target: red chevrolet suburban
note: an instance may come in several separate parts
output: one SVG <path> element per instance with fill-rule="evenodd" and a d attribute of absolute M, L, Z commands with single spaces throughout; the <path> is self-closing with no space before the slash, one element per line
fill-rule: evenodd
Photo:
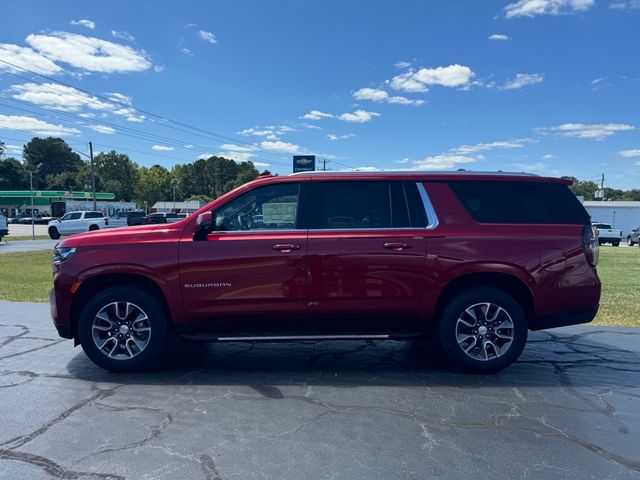
<path fill-rule="evenodd" d="M 172 336 L 205 341 L 262 341 L 328 339 L 380 339 L 436 335 L 448 359 L 458 368 L 478 372 L 495 372 L 515 362 L 525 346 L 528 331 L 590 322 L 597 312 L 601 288 L 596 269 L 599 246 L 587 212 L 568 188 L 570 181 L 524 174 L 454 172 L 446 173 L 389 172 L 381 173 L 317 173 L 265 176 L 229 192 L 187 218 L 172 224 L 142 226 L 78 234 L 65 239 L 54 248 L 51 312 L 58 333 L 81 344 L 88 357 L 100 366 L 113 371 L 133 371 L 151 367 L 164 356 Z"/>

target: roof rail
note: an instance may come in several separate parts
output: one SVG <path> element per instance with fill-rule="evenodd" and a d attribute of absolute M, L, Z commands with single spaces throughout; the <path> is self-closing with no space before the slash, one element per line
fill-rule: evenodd
<path fill-rule="evenodd" d="M 526 172 L 494 171 L 481 171 L 461 170 L 453 171 L 415 170 L 391 170 L 363 171 L 355 169 L 353 170 L 319 171 L 296 172 L 289 175 L 289 176 L 314 174 L 331 175 L 362 174 L 373 175 L 388 175 L 392 174 L 405 175 L 411 174 L 420 175 L 449 175 L 453 174 L 460 175 L 512 175 L 539 176 L 535 174 Z"/>

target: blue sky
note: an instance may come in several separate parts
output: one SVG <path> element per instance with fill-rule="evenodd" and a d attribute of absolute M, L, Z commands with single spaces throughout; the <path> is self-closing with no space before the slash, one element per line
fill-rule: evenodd
<path fill-rule="evenodd" d="M 310 153 L 327 159 L 330 169 L 458 169 L 527 171 L 540 174 L 569 175 L 595 181 L 604 172 L 607 187 L 640 188 L 640 0 L 367 1 L 235 1 L 197 2 L 15 2 L 4 11 L 0 47 L 0 75 L 0 138 L 9 146 L 7 154 L 19 155 L 19 146 L 35 135 L 60 134 L 74 147 L 85 152 L 90 139 L 98 151 L 116 148 L 144 166 L 192 161 L 202 154 L 219 154 L 239 160 L 250 159 L 259 166 L 283 174 L 291 173 L 291 154 Z M 167 124 L 161 117 L 181 122 Z"/>

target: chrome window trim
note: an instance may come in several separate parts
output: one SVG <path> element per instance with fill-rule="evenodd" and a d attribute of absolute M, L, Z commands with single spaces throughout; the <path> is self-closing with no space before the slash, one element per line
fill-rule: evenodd
<path fill-rule="evenodd" d="M 424 186 L 421 182 L 416 182 L 417 187 L 424 206 L 427 217 L 428 223 L 426 227 L 427 230 L 431 230 L 435 229 L 439 225 L 439 221 L 437 215 Z"/>
<path fill-rule="evenodd" d="M 364 232 L 368 231 L 372 232 L 383 231 L 418 231 L 423 229 L 420 227 L 400 227 L 378 228 L 357 228 L 349 227 L 351 228 L 337 229 L 306 229 L 258 230 L 223 231 L 214 231 L 209 232 L 210 235 L 217 234 L 223 235 L 228 234 L 241 234 L 282 233 L 291 233 L 289 234 L 307 232 L 311 233 L 316 232 L 330 232 L 341 233 L 353 231 L 354 232 Z"/>

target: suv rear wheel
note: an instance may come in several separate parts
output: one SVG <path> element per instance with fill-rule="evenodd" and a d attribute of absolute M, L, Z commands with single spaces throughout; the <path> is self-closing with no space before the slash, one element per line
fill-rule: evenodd
<path fill-rule="evenodd" d="M 108 370 L 116 372 L 130 372 L 148 369 L 155 365 L 167 348 L 170 340 L 170 332 L 167 318 L 158 301 L 149 293 L 134 286 L 119 286 L 103 290 L 90 299 L 82 311 L 78 326 L 78 335 L 84 352 L 96 364 Z"/>
<path fill-rule="evenodd" d="M 48 232 L 50 238 L 56 240 L 60 238 L 60 234 L 57 228 L 55 227 L 49 227 Z"/>
<path fill-rule="evenodd" d="M 439 323 L 439 337 L 442 348 L 455 367 L 467 371 L 482 373 L 496 372 L 509 366 L 519 357 L 526 343 L 528 330 L 526 318 L 523 309 L 516 300 L 501 290 L 490 288 L 473 288 L 456 296 L 445 308 Z"/>

